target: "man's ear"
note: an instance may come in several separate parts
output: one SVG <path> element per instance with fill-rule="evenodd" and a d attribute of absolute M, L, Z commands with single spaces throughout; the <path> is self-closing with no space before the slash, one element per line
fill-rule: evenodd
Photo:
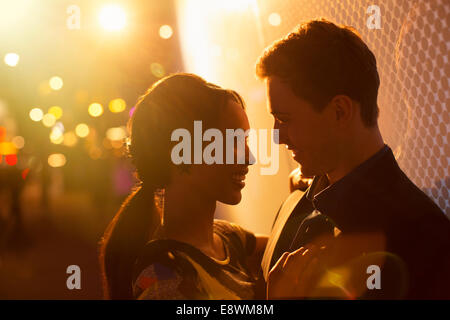
<path fill-rule="evenodd" d="M 334 110 L 337 124 L 344 127 L 348 125 L 354 117 L 354 116 L 358 114 L 358 109 L 357 111 L 358 106 L 356 102 L 346 95 L 338 95 L 332 98 L 331 103 L 334 107 Z"/>

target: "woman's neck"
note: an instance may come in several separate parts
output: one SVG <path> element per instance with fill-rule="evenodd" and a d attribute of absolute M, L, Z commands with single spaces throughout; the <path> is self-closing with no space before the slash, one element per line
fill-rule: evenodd
<path fill-rule="evenodd" d="M 196 194 L 187 190 L 176 186 L 170 186 L 165 190 L 164 197 L 164 210 L 162 230 L 164 238 L 176 240 L 190 244 L 206 253 L 212 253 L 216 251 L 217 241 L 214 236 L 213 224 L 214 220 L 214 214 L 216 207 L 216 201 L 210 200 L 201 195 Z"/>

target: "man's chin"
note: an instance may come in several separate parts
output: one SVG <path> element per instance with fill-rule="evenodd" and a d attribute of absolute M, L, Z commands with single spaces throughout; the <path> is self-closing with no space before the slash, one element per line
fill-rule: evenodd
<path fill-rule="evenodd" d="M 317 170 L 313 170 L 312 168 L 308 168 L 308 167 L 301 164 L 300 165 L 300 169 L 302 178 L 304 178 L 311 179 L 315 177 L 313 176 L 320 175 L 317 172 Z"/>

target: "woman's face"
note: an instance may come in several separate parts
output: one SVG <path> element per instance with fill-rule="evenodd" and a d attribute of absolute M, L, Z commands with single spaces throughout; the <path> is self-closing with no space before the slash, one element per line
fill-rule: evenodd
<path fill-rule="evenodd" d="M 197 189 L 205 197 L 209 199 L 232 205 L 238 204 L 242 199 L 241 191 L 245 185 L 245 177 L 248 172 L 250 153 L 246 138 L 242 149 L 241 158 L 245 157 L 242 164 L 238 164 L 238 139 L 234 139 L 234 149 L 230 142 L 227 147 L 226 129 L 234 129 L 232 130 L 242 129 L 245 133 L 249 128 L 249 124 L 247 116 L 241 105 L 231 100 L 227 104 L 222 110 L 220 115 L 217 129 L 220 130 L 223 140 L 221 145 L 223 164 L 214 163 L 210 164 L 205 164 L 205 154 L 215 156 L 215 152 L 206 152 L 208 146 L 213 142 L 205 141 L 203 144 L 203 155 L 202 164 L 194 164 L 190 166 L 189 174 L 191 187 Z M 229 154 L 233 159 L 232 164 L 227 164 L 227 149 Z M 203 134 L 207 131 L 203 128 Z M 240 137 L 244 140 L 244 135 Z"/>

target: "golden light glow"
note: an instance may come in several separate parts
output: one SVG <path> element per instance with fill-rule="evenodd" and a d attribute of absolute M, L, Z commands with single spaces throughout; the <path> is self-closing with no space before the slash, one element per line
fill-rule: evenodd
<path fill-rule="evenodd" d="M 164 76 L 165 75 L 165 71 L 163 66 L 161 64 L 157 63 L 152 63 L 151 66 L 151 71 L 154 76 L 158 78 L 160 78 Z"/>
<path fill-rule="evenodd" d="M 96 160 L 100 158 L 102 156 L 102 152 L 100 148 L 96 147 L 92 147 L 89 151 L 89 155 L 92 159 Z"/>
<path fill-rule="evenodd" d="M 281 23 L 281 16 L 277 13 L 271 13 L 268 18 L 269 24 L 273 26 L 279 26 Z"/>
<path fill-rule="evenodd" d="M 160 37 L 164 39 L 168 39 L 173 35 L 173 31 L 171 27 L 168 25 L 164 25 L 160 27 L 159 32 Z"/>
<path fill-rule="evenodd" d="M 52 130 L 50 134 L 50 141 L 55 144 L 60 144 L 64 141 L 63 132 L 60 128 L 55 126 Z"/>
<path fill-rule="evenodd" d="M 4 58 L 4 60 L 5 64 L 11 67 L 15 67 L 18 63 L 20 58 L 18 54 L 14 53 L 7 53 Z"/>
<path fill-rule="evenodd" d="M 65 155 L 60 153 L 57 153 L 49 155 L 48 159 L 48 163 L 50 166 L 55 168 L 64 166 L 66 163 L 66 157 L 64 156 Z"/>
<path fill-rule="evenodd" d="M 89 134 L 89 129 L 88 125 L 84 123 L 81 123 L 76 126 L 75 132 L 78 137 L 83 138 L 87 137 Z"/>
<path fill-rule="evenodd" d="M 60 121 L 58 123 L 57 121 L 54 127 L 61 131 L 63 134 L 65 130 L 63 123 Z"/>
<path fill-rule="evenodd" d="M 114 113 L 119 113 L 125 110 L 126 108 L 126 103 L 123 99 L 119 98 L 118 98 L 111 101 L 110 100 L 109 106 L 109 110 Z"/>
<path fill-rule="evenodd" d="M 52 91 L 52 90 L 49 84 L 49 81 L 42 81 L 39 85 L 38 90 L 40 94 L 45 96 L 46 95 L 50 94 Z"/>
<path fill-rule="evenodd" d="M 78 90 L 75 95 L 75 99 L 78 103 L 83 104 L 87 102 L 89 95 L 87 91 L 85 90 Z"/>
<path fill-rule="evenodd" d="M 47 127 L 51 127 L 55 124 L 56 120 L 55 116 L 52 114 L 48 113 L 44 115 L 42 119 L 43 124 Z"/>
<path fill-rule="evenodd" d="M 0 155 L 5 155 L 16 154 L 17 152 L 16 148 L 14 144 L 10 142 L 0 142 Z"/>
<path fill-rule="evenodd" d="M 101 104 L 97 103 L 91 103 L 93 104 L 89 105 L 88 112 L 92 117 L 98 117 L 102 115 L 103 113 L 103 108 Z"/>
<path fill-rule="evenodd" d="M 52 106 L 54 107 L 49 108 L 48 113 L 51 114 L 57 119 L 61 118 L 63 114 L 63 111 L 61 107 L 57 106 Z"/>
<path fill-rule="evenodd" d="M 60 77 L 56 76 L 54 76 L 49 80 L 49 84 L 51 88 L 52 89 L 56 91 L 61 89 L 63 86 L 63 81 Z"/>
<path fill-rule="evenodd" d="M 13 137 L 11 141 L 14 146 L 18 149 L 22 149 L 24 147 L 25 141 L 23 137 L 21 136 L 17 136 Z"/>
<path fill-rule="evenodd" d="M 112 149 L 111 141 L 107 138 L 105 137 L 102 142 L 103 147 L 106 149 Z"/>
<path fill-rule="evenodd" d="M 64 137 L 64 139 L 63 144 L 69 147 L 75 146 L 77 144 L 78 140 L 77 136 L 76 135 L 73 131 L 68 131 L 70 132 L 65 133 L 63 137 Z"/>
<path fill-rule="evenodd" d="M 126 137 L 126 133 L 125 128 L 121 127 L 115 127 L 107 130 L 106 135 L 107 138 L 112 141 L 118 141 L 122 140 Z"/>
<path fill-rule="evenodd" d="M 100 13 L 99 18 L 100 23 L 103 28 L 109 31 L 117 31 L 123 29 L 126 23 L 126 18 L 125 11 L 118 5 L 111 4 L 102 8 Z"/>
<path fill-rule="evenodd" d="M 228 0 L 226 1 L 217 1 L 217 4 L 214 5 L 218 6 L 220 10 L 221 9 L 236 11 L 242 11 L 246 10 L 250 7 L 255 4 L 256 0 Z"/>
<path fill-rule="evenodd" d="M 33 108 L 29 113 L 31 120 L 38 122 L 42 120 L 44 115 L 42 110 L 39 108 Z"/>

